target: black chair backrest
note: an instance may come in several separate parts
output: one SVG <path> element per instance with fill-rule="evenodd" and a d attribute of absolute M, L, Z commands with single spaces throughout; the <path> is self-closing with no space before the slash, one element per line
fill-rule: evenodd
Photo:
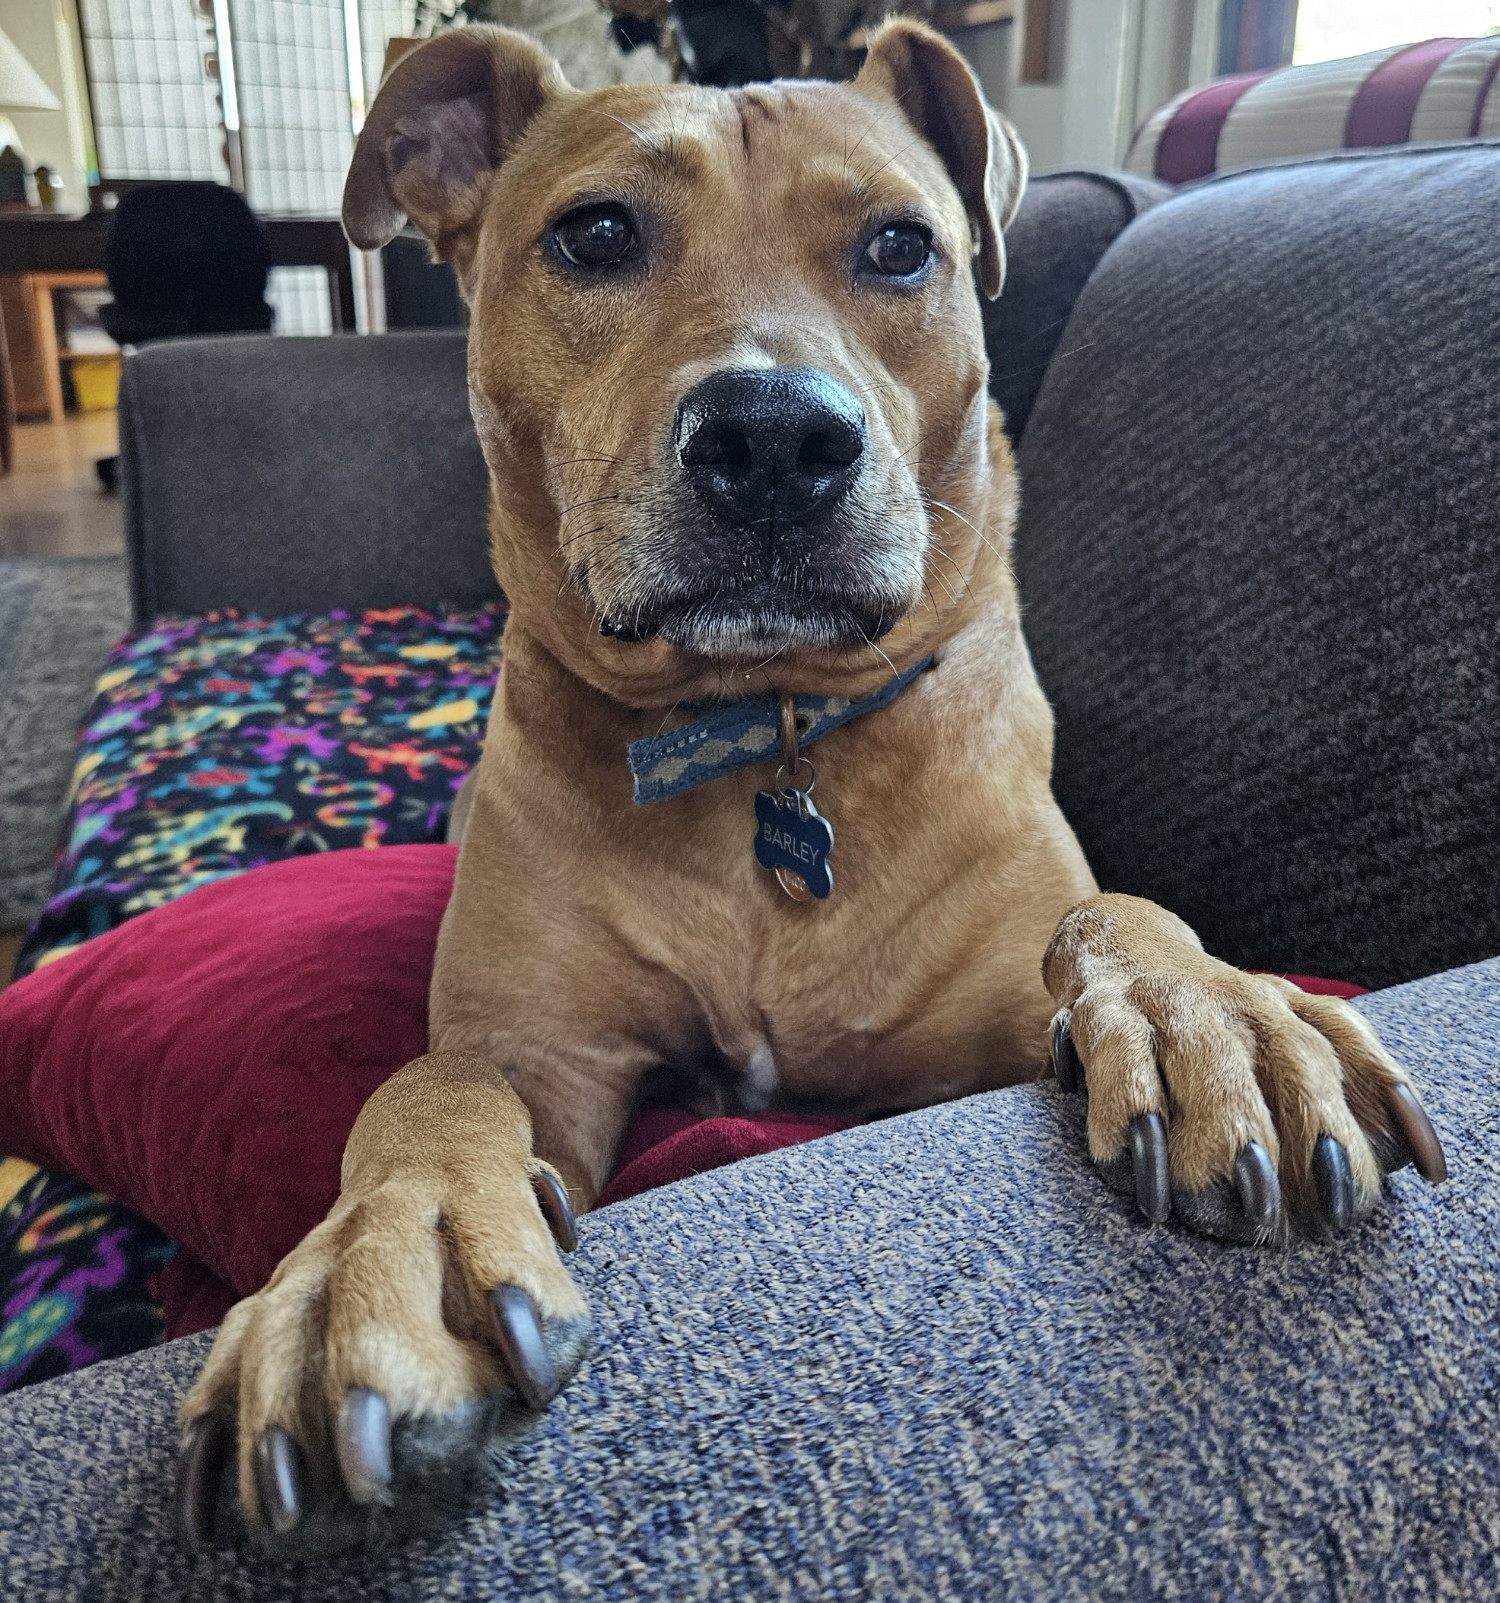
<path fill-rule="evenodd" d="M 175 183 L 132 188 L 123 194 L 111 219 L 105 249 L 105 266 L 115 300 L 103 319 L 114 336 L 134 341 L 170 334 L 227 332 L 270 327 L 271 310 L 264 300 L 271 252 L 266 232 L 242 198 L 224 185 Z"/>

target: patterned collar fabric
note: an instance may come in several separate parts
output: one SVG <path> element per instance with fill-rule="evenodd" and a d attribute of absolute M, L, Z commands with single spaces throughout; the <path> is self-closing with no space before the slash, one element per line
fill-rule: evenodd
<path fill-rule="evenodd" d="M 772 693 L 741 700 L 708 704 L 707 714 L 688 725 L 666 734 L 633 742 L 628 746 L 630 767 L 635 780 L 634 799 L 639 805 L 667 799 L 736 770 L 780 756 L 779 699 Z M 799 746 L 804 749 L 843 724 L 886 706 L 936 660 L 930 655 L 895 676 L 873 695 L 858 701 L 836 696 L 797 697 L 796 708 L 799 719 Z"/>

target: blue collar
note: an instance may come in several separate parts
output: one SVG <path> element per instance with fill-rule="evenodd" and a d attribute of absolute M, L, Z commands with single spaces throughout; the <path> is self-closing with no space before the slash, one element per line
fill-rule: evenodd
<path fill-rule="evenodd" d="M 736 770 L 780 756 L 779 697 L 768 693 L 743 700 L 706 704 L 712 709 L 693 723 L 664 735 L 638 740 L 629 744 L 629 762 L 635 782 L 634 799 L 639 805 L 666 799 Z M 935 660 L 931 654 L 894 677 L 875 693 L 859 702 L 836 696 L 798 697 L 799 747 L 807 747 L 842 725 L 888 705 Z"/>

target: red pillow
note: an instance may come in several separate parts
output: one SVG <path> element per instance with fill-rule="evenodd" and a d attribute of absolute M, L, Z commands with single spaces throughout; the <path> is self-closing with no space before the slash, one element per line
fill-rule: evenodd
<path fill-rule="evenodd" d="M 212 884 L 102 936 L 0 993 L 0 1150 L 75 1175 L 155 1223 L 183 1249 L 160 1277 L 169 1337 L 216 1324 L 233 1300 L 262 1286 L 277 1262 L 327 1212 L 337 1194 L 341 1154 L 354 1119 L 374 1088 L 427 1047 L 427 998 L 438 929 L 451 887 L 457 849 L 445 846 L 405 846 L 298 857 Z M 649 1109 L 636 1116 L 602 1205 L 743 1157 L 848 1128 L 850 1119 L 780 1115 L 704 1121 L 678 1109 Z"/>
<path fill-rule="evenodd" d="M 294 858 L 206 886 L 104 935 L 0 992 L 0 1151 L 76 1175 L 157 1225 L 183 1249 L 161 1277 L 169 1336 L 216 1324 L 232 1300 L 261 1288 L 282 1256 L 323 1218 L 337 1195 L 342 1150 L 359 1109 L 385 1078 L 426 1050 L 428 990 L 439 925 L 451 888 L 456 848 L 416 844 Z M 678 1109 L 648 1109 L 629 1128 L 602 1205 L 728 1162 L 847 1128 L 850 1119 L 778 1114 L 704 1121 Z M 1306 987 L 1357 994 L 1359 988 L 1299 979 Z"/>
<path fill-rule="evenodd" d="M 0 1150 L 75 1175 L 158 1225 L 173 1240 L 243 1294 L 261 1287 L 278 1261 L 326 1212 L 337 1194 L 342 1147 L 362 1104 L 398 1067 L 426 1051 L 427 998 L 438 928 L 451 886 L 456 847 L 404 846 L 297 857 L 214 883 L 122 925 L 19 981 L 0 995 Z"/>

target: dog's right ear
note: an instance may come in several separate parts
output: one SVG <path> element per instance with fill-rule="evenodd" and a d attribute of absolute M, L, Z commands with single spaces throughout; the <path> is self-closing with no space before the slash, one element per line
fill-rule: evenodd
<path fill-rule="evenodd" d="M 1027 181 L 1027 154 L 1009 123 L 986 103 L 979 82 L 963 57 L 947 39 L 914 18 L 897 18 L 883 23 L 871 38 L 867 57 L 853 87 L 895 102 L 910 124 L 927 139 L 943 160 L 969 212 L 973 229 L 978 282 L 986 298 L 999 296 L 1005 273 L 1004 228 L 1014 215 Z"/>
<path fill-rule="evenodd" d="M 430 241 L 439 260 L 463 259 L 463 242 L 476 234 L 491 176 L 551 95 L 569 91 L 557 62 L 536 42 L 509 29 L 477 25 L 444 32 L 402 58 L 381 88 L 360 134 L 344 189 L 342 215 L 346 234 L 355 246 L 369 251 L 384 245 L 400 231 L 408 217 Z"/>

